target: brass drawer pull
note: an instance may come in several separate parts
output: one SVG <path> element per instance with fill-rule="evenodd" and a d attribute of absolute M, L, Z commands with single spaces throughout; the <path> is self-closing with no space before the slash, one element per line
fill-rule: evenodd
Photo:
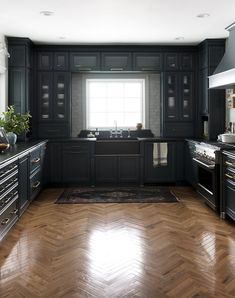
<path fill-rule="evenodd" d="M 10 218 L 5 218 L 5 219 L 1 221 L 1 225 L 5 225 L 9 222 Z"/>
<path fill-rule="evenodd" d="M 40 181 L 36 181 L 32 186 L 33 189 L 37 189 L 35 188 L 39 187 L 40 183 L 41 185 Z"/>
<path fill-rule="evenodd" d="M 39 157 L 34 159 L 31 161 L 33 164 L 39 163 L 37 162 L 40 162 L 41 159 Z"/>
<path fill-rule="evenodd" d="M 19 209 L 15 209 L 11 212 L 9 213 L 12 215 L 17 214 L 18 210 Z"/>

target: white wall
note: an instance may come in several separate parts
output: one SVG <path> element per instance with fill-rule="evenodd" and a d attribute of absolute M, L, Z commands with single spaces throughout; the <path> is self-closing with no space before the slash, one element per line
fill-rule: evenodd
<path fill-rule="evenodd" d="M 5 111 L 7 104 L 8 92 L 8 83 L 7 85 L 8 79 L 8 72 L 7 69 L 5 73 L 0 73 L 0 114 L 4 111 Z M 8 59 L 6 55 L 2 52 L 0 52 L 0 64 L 2 67 L 6 67 L 6 70 L 8 67 Z M 5 39 L 4 35 L 0 33 L 0 43 L 4 43 L 5 45 Z"/>

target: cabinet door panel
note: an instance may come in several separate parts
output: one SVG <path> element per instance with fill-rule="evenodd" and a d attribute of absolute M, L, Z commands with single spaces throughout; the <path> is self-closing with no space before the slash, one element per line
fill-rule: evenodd
<path fill-rule="evenodd" d="M 179 108 L 178 89 L 178 78 L 176 73 L 166 73 L 164 81 L 165 101 L 164 107 L 165 111 L 165 120 L 168 121 L 174 121 L 178 120 L 179 116 Z"/>
<path fill-rule="evenodd" d="M 162 60 L 162 54 L 158 53 L 134 53 L 134 70 L 141 71 L 152 71 L 161 70 Z"/>
<path fill-rule="evenodd" d="M 183 53 L 180 55 L 181 59 L 180 58 L 181 65 L 181 69 L 184 70 L 192 70 L 194 66 L 193 59 L 193 54 L 189 53 Z"/>
<path fill-rule="evenodd" d="M 52 120 L 53 102 L 53 89 L 52 91 L 53 85 L 53 74 L 49 72 L 39 72 L 38 75 L 38 83 L 39 91 L 38 89 L 39 103 L 39 118 L 41 121 L 45 121 Z"/>
<path fill-rule="evenodd" d="M 178 54 L 176 53 L 169 53 L 165 54 L 165 69 L 169 71 L 172 70 L 178 70 L 179 67 L 178 63 L 179 65 L 178 59 L 179 61 L 178 57 Z"/>
<path fill-rule="evenodd" d="M 89 52 L 85 53 L 79 52 L 81 53 L 71 53 L 70 56 L 70 66 L 72 71 L 91 71 L 100 70 L 100 57 L 99 53 L 93 53 Z"/>
<path fill-rule="evenodd" d="M 76 149 L 64 150 L 63 149 L 62 157 L 63 161 L 62 174 L 63 182 L 66 183 L 82 183 L 80 182 L 89 183 L 90 181 L 90 157 L 89 152 L 90 151 L 77 149 L 75 148 Z"/>
<path fill-rule="evenodd" d="M 56 52 L 58 53 L 54 53 L 54 69 L 57 70 L 64 70 L 64 71 L 68 70 L 68 53 L 64 52 Z"/>
<path fill-rule="evenodd" d="M 145 147 L 145 172 L 144 182 L 147 183 L 169 182 L 171 182 L 175 181 L 175 171 L 176 173 L 175 164 L 175 155 L 174 144 L 170 143 L 168 143 L 168 149 L 167 166 L 163 166 L 155 167 L 153 165 L 153 143 L 149 142 L 146 142 Z"/>
<path fill-rule="evenodd" d="M 67 121 L 69 117 L 69 113 L 70 93 L 70 77 L 69 73 L 59 72 L 55 72 L 54 75 L 54 91 L 53 112 L 53 118 L 54 120 L 63 121 Z"/>
<path fill-rule="evenodd" d="M 38 53 L 38 69 L 41 70 L 52 70 L 53 68 L 53 53 L 49 52 L 41 52 L 43 53 Z"/>
<path fill-rule="evenodd" d="M 118 160 L 119 166 L 119 175 L 118 179 L 120 183 L 129 183 L 133 182 L 134 183 L 138 183 L 139 181 L 139 157 L 119 157 L 119 162 Z"/>
<path fill-rule="evenodd" d="M 113 156 L 109 157 L 110 156 L 97 156 L 95 162 L 95 170 L 96 176 L 95 174 L 96 179 L 96 183 L 112 183 L 116 184 L 117 182 L 117 164 L 118 160 L 117 157 Z"/>
<path fill-rule="evenodd" d="M 25 155 L 19 159 L 19 205 L 20 215 L 21 215 L 29 203 L 30 200 L 29 195 L 29 162 L 28 155 Z"/>
<path fill-rule="evenodd" d="M 193 74 L 191 73 L 181 73 L 180 76 L 181 93 L 180 100 L 181 105 L 180 108 L 180 118 L 181 120 L 190 121 L 193 119 L 193 96 L 194 92 L 193 87 Z"/>
<path fill-rule="evenodd" d="M 15 111 L 18 113 L 25 113 L 27 108 L 26 105 L 27 105 L 26 86 L 26 69 L 24 68 L 17 68 L 13 67 L 9 69 L 9 104 L 15 106 Z"/>
<path fill-rule="evenodd" d="M 116 53 L 102 53 L 102 70 L 111 71 L 116 71 L 131 70 L 132 67 L 131 62 L 131 53 L 125 53 L 120 52 Z"/>

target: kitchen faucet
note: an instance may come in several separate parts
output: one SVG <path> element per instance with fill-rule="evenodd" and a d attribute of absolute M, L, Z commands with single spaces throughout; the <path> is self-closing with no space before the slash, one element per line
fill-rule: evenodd
<path fill-rule="evenodd" d="M 113 130 L 114 129 L 110 129 L 110 137 L 111 139 L 114 135 L 116 139 L 117 137 L 118 139 L 118 135 L 121 139 L 123 137 L 122 134 L 122 129 L 118 130 L 117 125 L 117 120 L 114 120 L 114 123 L 115 129 Z"/>

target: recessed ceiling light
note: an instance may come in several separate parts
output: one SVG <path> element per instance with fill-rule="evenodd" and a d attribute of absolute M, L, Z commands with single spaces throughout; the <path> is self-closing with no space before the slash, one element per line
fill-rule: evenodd
<path fill-rule="evenodd" d="M 210 14 L 208 13 L 201 13 L 196 16 L 199 18 L 206 18 L 210 16 Z"/>
<path fill-rule="evenodd" d="M 55 12 L 49 11 L 41 11 L 40 14 L 44 16 L 52 16 L 54 13 Z"/>
<path fill-rule="evenodd" d="M 175 40 L 179 41 L 184 40 L 184 37 L 180 36 L 178 37 L 176 37 Z"/>

